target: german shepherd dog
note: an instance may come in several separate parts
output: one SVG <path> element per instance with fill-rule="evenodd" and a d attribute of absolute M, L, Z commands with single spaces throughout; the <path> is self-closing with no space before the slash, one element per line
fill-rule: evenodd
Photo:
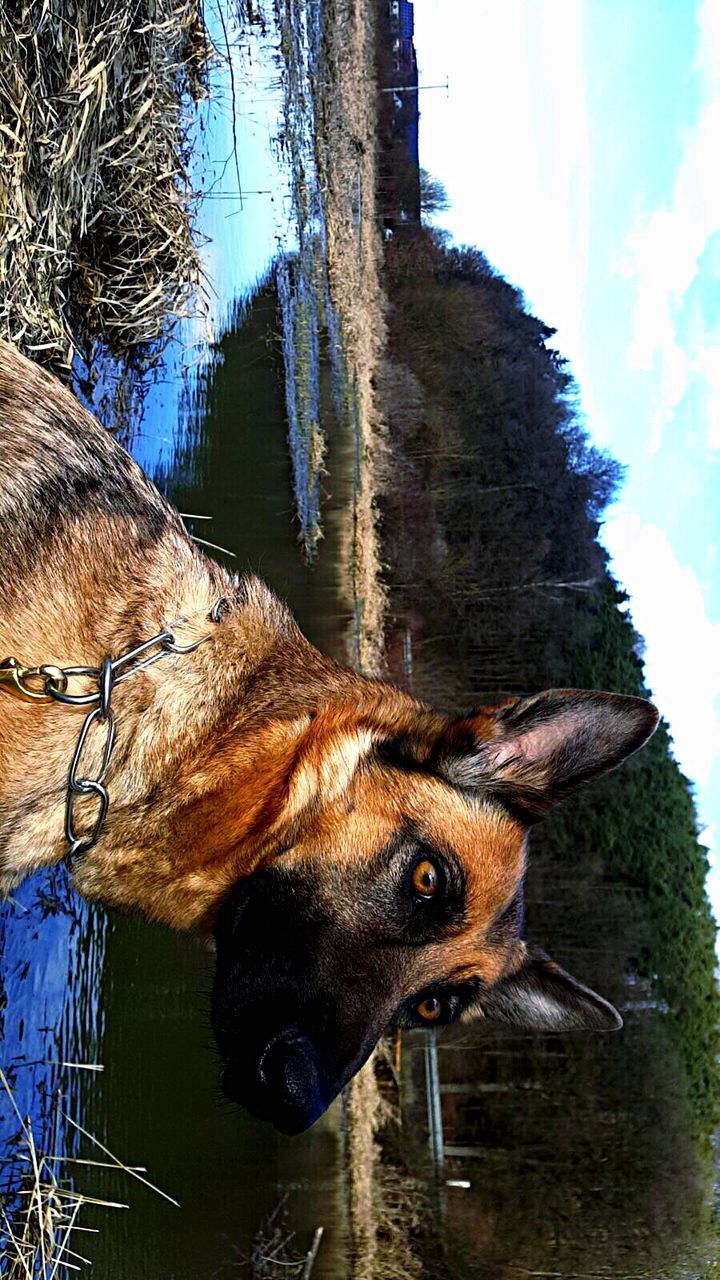
<path fill-rule="evenodd" d="M 612 1006 L 523 941 L 522 889 L 528 828 L 578 785 L 616 766 L 645 742 L 657 725 L 657 711 L 646 701 L 603 692 L 549 691 L 457 717 L 437 713 L 389 685 L 361 676 L 318 652 L 303 636 L 285 606 L 255 577 L 234 578 L 191 543 L 178 516 L 126 453 L 60 383 L 5 344 L 0 344 L 0 651 L 24 663 L 97 666 L 168 628 L 183 646 L 210 635 L 198 649 L 148 666 L 114 688 L 117 741 L 106 779 L 111 802 L 99 840 L 73 863 L 73 883 L 84 897 L 215 939 L 217 959 L 211 1010 L 226 1095 L 290 1134 L 314 1123 L 368 1057 L 385 1028 L 436 1025 L 477 1015 L 538 1030 L 615 1029 L 622 1021 Z M 0 693 L 0 888 L 8 893 L 25 875 L 64 860 L 67 775 L 82 720 L 75 707 L 24 702 Z M 94 796 L 79 796 L 75 822 L 94 826 Z M 102 744 L 90 742 L 86 749 L 100 773 Z M 217 598 L 226 597 L 224 616 L 208 621 Z"/>

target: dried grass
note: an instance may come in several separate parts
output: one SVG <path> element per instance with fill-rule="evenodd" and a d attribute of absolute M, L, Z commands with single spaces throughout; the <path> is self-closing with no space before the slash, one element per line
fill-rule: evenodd
<path fill-rule="evenodd" d="M 388 1048 L 381 1044 L 375 1055 L 354 1079 L 348 1089 L 347 1142 L 350 1226 L 353 1280 L 419 1280 L 425 1273 L 422 1261 L 413 1248 L 413 1238 L 428 1215 L 426 1196 L 419 1182 L 393 1163 L 383 1151 L 383 1130 L 395 1128 L 399 1123 L 399 1112 L 383 1096 L 378 1085 L 377 1068 Z"/>
<path fill-rule="evenodd" d="M 310 1280 L 324 1232 L 322 1226 L 316 1229 L 310 1249 L 304 1254 L 296 1253 L 295 1236 L 288 1226 L 284 1199 L 265 1219 L 255 1237 L 251 1254 L 248 1260 L 249 1273 L 252 1280 Z"/>
<path fill-rule="evenodd" d="M 304 1257 L 295 1253 L 292 1247 L 293 1238 L 286 1225 L 284 1204 L 282 1201 L 263 1222 L 255 1237 L 249 1261 L 249 1272 L 252 1280 L 279 1280 L 279 1277 L 287 1277 L 287 1280 L 300 1280 L 304 1266 Z"/>
<path fill-rule="evenodd" d="M 0 334 L 66 376 L 75 351 L 97 335 L 118 355 L 168 336 L 168 318 L 185 314 L 195 305 L 201 265 L 191 219 L 195 198 L 188 176 L 187 103 L 203 94 L 209 48 L 202 17 L 202 0 L 6 0 L 0 8 Z"/>
<path fill-rule="evenodd" d="M 327 0 L 324 10 L 326 76 L 318 94 L 319 105 L 317 159 L 326 216 L 329 285 L 331 297 L 340 318 L 359 453 L 350 561 L 354 598 L 358 603 L 357 644 L 360 667 L 369 674 L 381 674 L 384 668 L 383 634 L 387 602 L 383 584 L 376 498 L 386 472 L 387 434 L 373 385 L 386 340 L 385 300 L 380 281 L 382 250 L 375 199 L 377 127 L 374 8 L 370 0 Z"/>
<path fill-rule="evenodd" d="M 118 1170 L 135 1179 L 174 1205 L 176 1201 L 147 1179 L 142 1168 L 125 1164 L 97 1139 L 63 1112 L 61 1094 L 54 1097 L 48 1130 L 57 1148 L 62 1121 L 77 1130 L 109 1159 L 97 1161 L 72 1157 L 43 1149 L 34 1132 L 30 1119 L 22 1117 L 5 1073 L 0 1069 L 0 1086 L 18 1123 L 17 1139 L 0 1159 L 2 1182 L 0 1193 L 0 1274 L 8 1280 L 51 1280 L 82 1270 L 91 1261 L 71 1246 L 75 1243 L 73 1232 L 96 1230 L 80 1224 L 76 1219 L 85 1206 L 127 1210 L 127 1204 L 89 1195 L 77 1190 L 69 1176 L 58 1171 L 58 1164 Z M 88 1064 L 71 1064 L 80 1069 L 96 1069 Z"/>
<path fill-rule="evenodd" d="M 375 388 L 386 345 L 386 299 L 380 282 L 383 257 L 376 204 L 377 90 L 375 63 L 375 11 L 371 0 L 326 0 L 324 11 L 326 77 L 319 96 L 317 155 L 326 219 L 330 295 L 340 318 L 359 448 L 353 523 L 346 554 L 357 606 L 356 657 L 363 672 L 380 675 L 385 669 L 384 631 L 387 608 L 378 524 L 377 496 L 388 480 L 388 436 Z M 383 1157 L 383 1131 L 399 1124 L 399 1113 L 381 1094 L 376 1071 L 386 1049 L 382 1046 L 349 1085 L 347 1097 L 347 1160 L 353 1280 L 410 1280 L 423 1274 L 423 1264 L 413 1249 L 413 1233 L 428 1210 L 420 1184 Z"/>

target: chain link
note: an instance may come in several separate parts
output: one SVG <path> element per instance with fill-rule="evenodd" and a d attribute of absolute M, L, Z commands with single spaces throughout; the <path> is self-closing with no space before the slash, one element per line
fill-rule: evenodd
<path fill-rule="evenodd" d="M 90 708 L 82 725 L 69 769 L 64 832 L 69 846 L 68 856 L 71 866 L 76 858 L 94 846 L 99 838 L 108 812 L 110 797 L 105 785 L 116 736 L 116 720 L 111 705 L 114 686 L 170 654 L 188 655 L 211 638 L 209 634 L 187 645 L 178 644 L 171 630 L 164 630 L 116 659 L 105 658 L 101 667 L 75 666 L 61 668 L 50 665 L 26 667 L 13 657 L 0 662 L 0 688 L 28 701 L 45 703 L 53 701 L 66 705 Z M 104 729 L 105 735 L 99 773 L 93 779 L 80 774 L 81 761 L 96 725 Z M 75 804 L 79 796 L 94 796 L 100 804 L 90 833 L 82 836 L 75 830 Z M 221 597 L 211 608 L 208 618 L 215 623 L 221 622 L 230 603 L 228 597 Z M 94 691 L 83 693 L 68 693 L 68 680 L 88 679 L 98 686 Z"/>
<path fill-rule="evenodd" d="M 65 834 L 69 845 L 68 857 L 72 860 L 93 847 L 99 837 L 107 814 L 109 803 L 109 794 L 104 784 L 115 740 L 115 717 L 110 707 L 109 698 L 106 710 L 101 706 L 94 707 L 84 720 L 72 760 L 69 773 L 66 806 Z M 100 772 L 96 778 L 78 776 L 80 762 L 92 728 L 96 724 L 105 728 L 105 739 Z M 83 837 L 77 834 L 74 827 L 74 809 L 76 797 L 95 795 L 100 803 L 95 822 L 89 834 Z"/>

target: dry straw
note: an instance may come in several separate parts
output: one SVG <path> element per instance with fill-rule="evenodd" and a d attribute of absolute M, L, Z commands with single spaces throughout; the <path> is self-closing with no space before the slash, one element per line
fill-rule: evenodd
<path fill-rule="evenodd" d="M 419 1182 L 401 1166 L 395 1164 L 385 1151 L 387 1135 L 401 1124 L 399 1101 L 382 1096 L 378 1081 L 378 1069 L 390 1061 L 390 1045 L 382 1040 L 376 1053 L 350 1084 L 347 1095 L 347 1185 L 353 1280 L 419 1280 L 426 1272 L 413 1242 L 427 1213 L 426 1197 Z"/>
<path fill-rule="evenodd" d="M 375 5 L 349 0 L 326 0 L 323 9 L 325 34 L 325 73 L 319 106 L 317 158 L 326 216 L 329 290 L 341 322 L 359 459 L 351 540 L 347 552 L 358 616 L 356 656 L 364 673 L 379 675 L 385 670 L 384 631 L 387 609 L 378 526 L 378 495 L 388 480 L 388 436 L 376 390 L 377 369 L 386 345 L 385 299 L 381 282 L 382 251 L 375 198 L 377 131 L 377 105 Z"/>
<path fill-rule="evenodd" d="M 53 1280 L 84 1269 L 91 1261 L 76 1249 L 76 1233 L 97 1230 L 78 1223 L 78 1216 L 85 1205 L 111 1209 L 128 1209 L 128 1204 L 80 1192 L 58 1166 L 69 1164 L 86 1167 L 116 1170 L 136 1180 L 175 1206 L 179 1203 L 147 1179 L 144 1167 L 128 1165 L 119 1159 L 101 1142 L 64 1112 L 59 1093 L 54 1100 L 50 1129 L 58 1146 L 61 1121 L 67 1122 L 107 1158 L 99 1161 L 44 1151 L 39 1147 L 29 1118 L 23 1119 L 6 1075 L 0 1067 L 0 1086 L 18 1123 L 18 1141 L 0 1161 L 3 1177 L 0 1198 L 0 1274 L 8 1280 Z M 95 1064 L 69 1064 L 78 1069 L 97 1069 Z"/>
<path fill-rule="evenodd" d="M 0 7 L 0 332 L 34 357 L 66 373 L 75 350 L 97 335 L 116 353 L 158 341 L 166 334 L 168 317 L 184 315 L 194 304 L 201 266 L 191 219 L 195 198 L 189 179 L 188 103 L 203 94 L 209 51 L 200 0 L 5 0 Z"/>

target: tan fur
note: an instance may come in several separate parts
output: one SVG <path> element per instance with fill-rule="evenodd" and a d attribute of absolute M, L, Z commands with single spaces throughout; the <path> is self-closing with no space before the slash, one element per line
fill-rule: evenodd
<path fill-rule="evenodd" d="M 484 946 L 485 928 L 510 900 L 525 869 L 525 843 L 521 827 L 510 818 L 480 801 L 470 804 L 443 781 L 432 777 L 387 775 L 380 777 L 359 773 L 343 800 L 323 808 L 307 825 L 301 838 L 284 858 L 287 865 L 304 861 L 315 864 L 327 849 L 333 849 L 332 872 L 326 880 L 327 906 L 337 920 L 350 928 L 362 905 L 360 870 L 375 852 L 385 846 L 404 819 L 410 817 L 420 837 L 432 848 L 451 848 L 459 856 L 467 878 L 466 919 L 451 936 L 419 948 L 407 976 L 406 995 L 440 978 L 452 983 L 479 976 L 490 985 L 515 961 L 514 940 L 507 946 Z"/>
<path fill-rule="evenodd" d="M 97 843 L 74 861 L 73 881 L 80 894 L 182 930 L 214 934 L 217 953 L 210 1012 L 227 1095 L 291 1134 L 311 1124 L 367 1057 L 384 1027 L 478 1014 L 538 1030 L 614 1029 L 622 1022 L 609 1004 L 522 941 L 526 829 L 569 791 L 616 765 L 645 742 L 657 724 L 657 711 L 643 700 L 594 691 L 550 690 L 457 717 L 440 715 L 388 685 L 362 677 L 318 652 L 302 635 L 285 606 L 256 578 L 235 579 L 192 545 L 179 517 L 128 456 L 64 388 L 5 344 L 0 343 L 0 654 L 28 665 L 99 666 L 168 629 L 180 645 L 204 642 L 190 653 L 166 655 L 112 689 L 117 741 L 105 780 L 111 804 Z M 29 705 L 0 690 L 0 892 L 7 892 L 31 872 L 66 857 L 65 814 L 69 769 L 85 711 L 55 703 Z M 81 762 L 84 777 L 98 774 L 107 732 L 97 723 Z M 97 800 L 79 796 L 73 813 L 76 835 L 92 831 Z M 222 595 L 228 602 L 220 621 L 212 621 L 211 607 Z"/>
<path fill-rule="evenodd" d="M 438 846 L 453 845 L 468 877 L 468 920 L 455 936 L 425 948 L 407 983 L 408 992 L 439 975 L 479 974 L 491 983 L 513 959 L 500 948 L 483 950 L 484 928 L 514 893 L 524 865 L 524 832 L 510 817 L 462 796 L 439 778 L 365 767 L 375 740 L 412 733 L 420 759 L 446 721 L 394 689 L 362 678 L 318 653 L 303 637 L 283 605 L 255 578 L 244 582 L 241 600 L 218 625 L 207 619 L 216 598 L 237 592 L 234 580 L 193 546 L 177 517 L 118 446 L 60 385 L 4 344 L 0 349 L 0 517 L 5 516 L 0 576 L 6 606 L 0 624 L 0 658 L 12 655 L 29 664 L 99 664 L 169 626 L 182 644 L 206 634 L 212 638 L 189 656 L 169 657 L 114 688 L 118 740 L 107 782 L 111 798 L 109 817 L 97 846 L 79 859 L 73 880 L 80 893 L 181 929 L 208 930 L 233 884 L 276 858 L 322 866 L 321 888 L 337 917 L 356 911 L 348 872 L 361 867 L 408 817 Z M 0 693 L 0 887 L 9 892 L 26 874 L 65 857 L 64 812 L 68 769 L 83 713 L 57 705 L 28 705 Z M 62 494 L 76 483 L 77 469 L 85 469 L 89 490 L 121 469 L 137 512 L 115 512 L 81 496 L 67 513 Z M 49 532 L 38 534 L 37 507 L 51 503 Z M 89 774 L 100 757 L 101 733 L 83 764 Z M 77 812 L 91 825 L 95 804 L 82 801 Z"/>

